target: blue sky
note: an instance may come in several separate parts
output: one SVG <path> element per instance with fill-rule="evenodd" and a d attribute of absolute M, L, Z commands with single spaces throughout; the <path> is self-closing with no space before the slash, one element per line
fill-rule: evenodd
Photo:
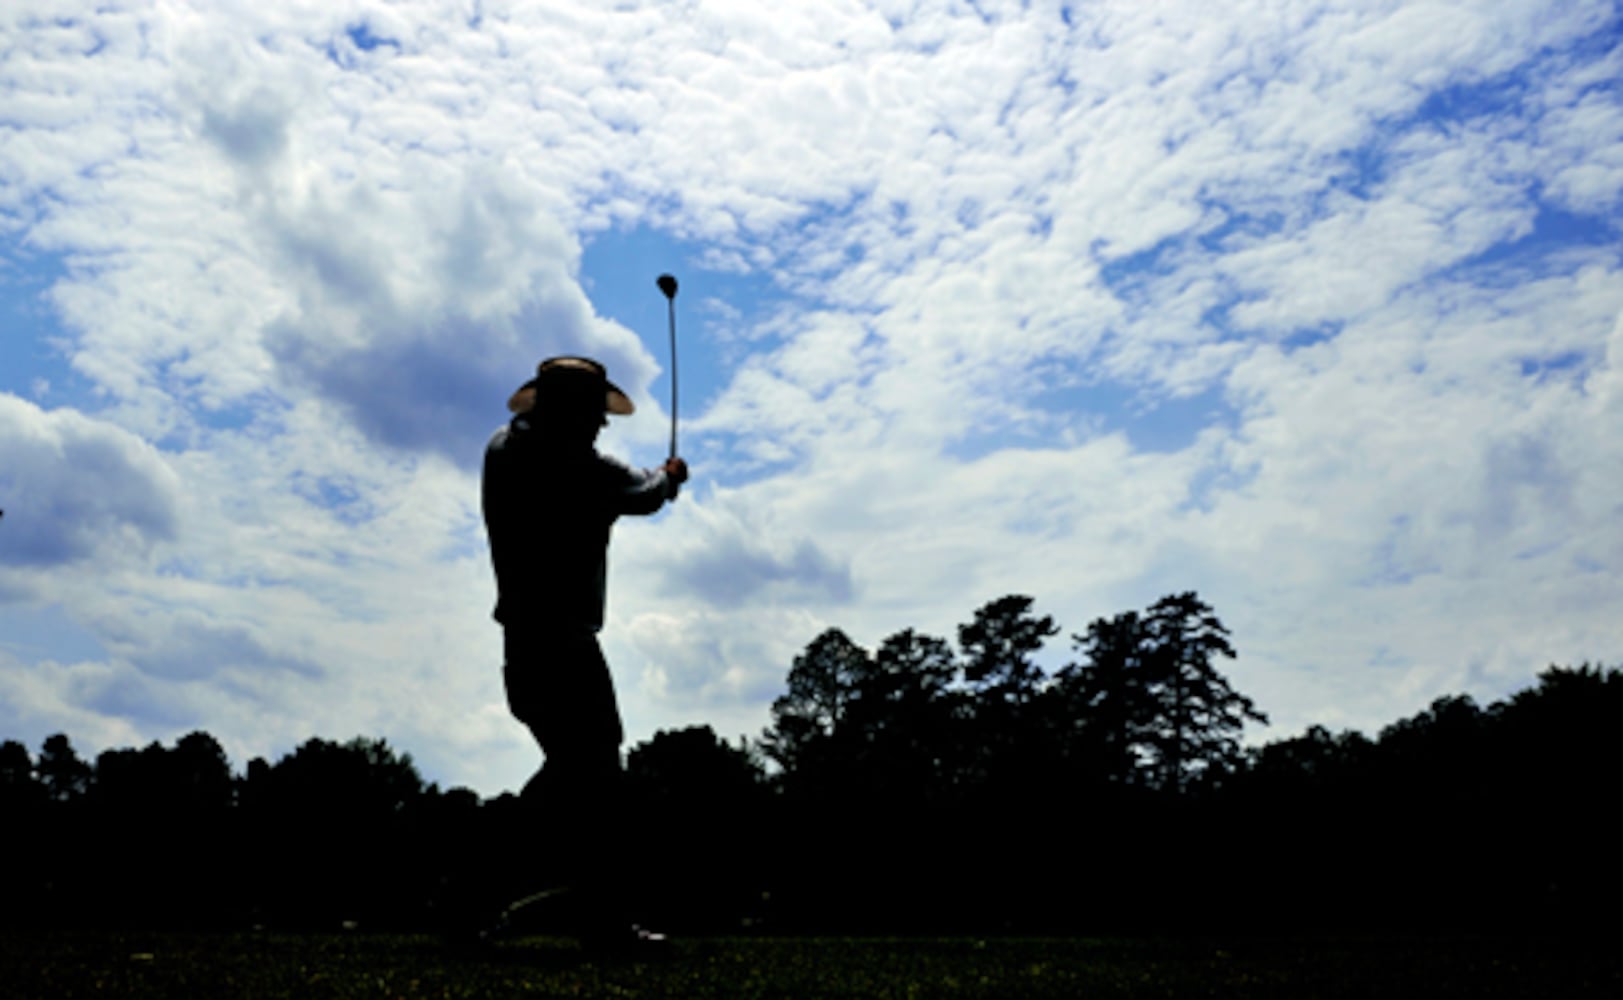
<path fill-rule="evenodd" d="M 606 643 L 632 740 L 702 722 L 728 737 L 758 733 L 794 655 L 829 625 L 872 647 L 903 627 L 948 636 L 986 600 L 1024 592 L 1066 629 L 1196 589 L 1235 633 L 1230 678 L 1274 719 L 1253 738 L 1289 737 L 1311 724 L 1371 731 L 1450 693 L 1493 699 L 1528 684 L 1546 664 L 1618 661 L 1623 461 L 1622 23 L 1612 2 L 862 3 L 493 5 L 424 0 L 163 6 L 23 0 L 0 14 L 0 732 L 31 745 L 65 730 L 86 753 L 209 729 L 236 760 L 282 754 L 308 737 L 383 736 L 414 754 L 432 779 L 493 793 L 522 783 L 537 755 L 503 705 L 491 581 L 477 503 L 480 454 L 509 394 L 543 356 L 568 351 L 599 356 L 639 405 L 604 436 L 603 448 L 641 465 L 662 459 L 669 430 L 669 349 L 658 273 L 678 274 L 682 445 L 696 478 L 675 508 L 616 528 Z"/>

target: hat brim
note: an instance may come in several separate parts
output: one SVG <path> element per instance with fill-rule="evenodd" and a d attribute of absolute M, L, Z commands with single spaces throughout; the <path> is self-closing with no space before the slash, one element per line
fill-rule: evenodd
<path fill-rule="evenodd" d="M 616 415 L 632 415 L 635 411 L 634 403 L 618 386 L 605 380 L 605 391 L 604 413 Z M 532 379 L 519 388 L 510 398 L 507 404 L 509 411 L 515 414 L 526 413 L 535 407 L 537 394 L 536 381 Z"/>

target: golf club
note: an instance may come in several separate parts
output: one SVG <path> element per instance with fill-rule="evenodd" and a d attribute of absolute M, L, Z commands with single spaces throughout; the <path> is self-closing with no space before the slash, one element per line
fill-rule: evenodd
<path fill-rule="evenodd" d="M 676 324 L 674 308 L 674 299 L 678 290 L 677 278 L 669 274 L 662 274 L 655 280 L 660 290 L 667 297 L 670 336 L 671 394 L 671 428 L 669 458 L 677 458 L 677 418 L 678 406 L 676 336 Z"/>

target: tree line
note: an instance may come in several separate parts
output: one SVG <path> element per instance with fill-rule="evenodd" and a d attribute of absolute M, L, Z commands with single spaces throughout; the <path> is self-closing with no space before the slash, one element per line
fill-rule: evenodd
<path fill-rule="evenodd" d="M 1623 888 L 1611 830 L 1623 677 L 1615 668 L 1550 666 L 1532 687 L 1483 708 L 1467 696 L 1446 697 L 1370 736 L 1321 728 L 1248 748 L 1242 736 L 1268 716 L 1218 669 L 1236 653 L 1214 610 L 1190 592 L 1092 623 L 1069 638 L 1073 661 L 1048 674 L 1037 661 L 1061 628 L 1022 594 L 987 602 L 949 640 L 905 628 L 868 651 L 839 629 L 823 631 L 794 659 L 763 734 L 731 745 L 705 726 L 658 733 L 626 755 L 643 918 L 676 929 L 735 930 L 741 919 L 780 929 L 1093 931 L 1344 928 L 1568 927 Z M 256 757 L 235 774 L 218 741 L 197 731 L 168 746 L 109 750 L 86 762 L 63 733 L 46 738 L 36 756 L 14 739 L 0 744 L 0 836 L 6 921 L 38 924 L 423 927 L 446 923 L 535 887 L 535 817 L 511 793 L 490 798 L 425 782 L 410 756 L 377 739 L 309 740 L 274 763 Z"/>

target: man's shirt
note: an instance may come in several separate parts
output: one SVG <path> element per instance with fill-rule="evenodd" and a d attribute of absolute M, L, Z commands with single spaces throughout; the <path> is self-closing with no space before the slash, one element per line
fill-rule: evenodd
<path fill-rule="evenodd" d="M 493 617 L 505 627 L 532 627 L 598 631 L 603 625 L 606 594 L 607 548 L 612 524 L 622 514 L 647 515 L 661 508 L 672 486 L 664 469 L 638 470 L 598 453 L 588 443 L 567 447 L 549 438 L 543 429 L 521 415 L 491 438 L 484 457 L 483 508 L 499 595 Z"/>

